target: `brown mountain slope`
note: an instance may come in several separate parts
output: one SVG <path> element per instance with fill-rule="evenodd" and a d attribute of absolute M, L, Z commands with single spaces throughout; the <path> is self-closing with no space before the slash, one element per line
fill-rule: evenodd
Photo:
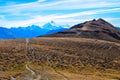
<path fill-rule="evenodd" d="M 115 41 L 119 42 L 120 40 L 120 31 L 116 29 L 113 25 L 104 20 L 100 18 L 101 19 L 95 20 L 94 18 L 94 20 L 83 22 L 85 23 L 78 24 L 72 27 L 68 30 L 63 32 L 59 32 L 55 34 L 49 35 L 46 36 L 53 37 L 76 37 L 87 38 L 102 39 L 102 40 Z"/>

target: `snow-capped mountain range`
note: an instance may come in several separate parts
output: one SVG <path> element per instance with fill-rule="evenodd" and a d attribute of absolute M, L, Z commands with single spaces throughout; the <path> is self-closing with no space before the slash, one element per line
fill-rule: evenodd
<path fill-rule="evenodd" d="M 42 26 L 33 25 L 25 27 L 16 27 L 18 28 L 14 27 L 8 28 L 0 27 L 0 39 L 6 39 L 21 38 L 35 38 L 33 37 L 41 36 L 54 33 L 61 31 L 63 31 L 68 29 L 71 27 L 68 25 L 55 25 L 57 24 L 53 21 L 50 22 L 45 24 L 41 27 Z"/>

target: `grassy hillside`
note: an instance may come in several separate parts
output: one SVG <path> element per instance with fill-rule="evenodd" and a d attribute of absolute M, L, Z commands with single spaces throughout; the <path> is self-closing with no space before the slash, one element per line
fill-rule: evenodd
<path fill-rule="evenodd" d="M 26 43 L 25 39 L 6 40 L 0 41 L 0 80 L 4 79 L 9 80 L 11 76 L 19 77 L 24 78 L 26 74 L 31 74 L 26 70 L 25 65 L 30 61 L 29 66 L 38 74 L 42 74 L 42 79 L 40 80 L 46 80 L 45 77 L 46 76 L 51 80 L 63 80 L 63 78 L 67 78 L 69 80 L 93 80 L 93 78 L 97 78 L 94 80 L 120 80 L 120 43 L 111 42 L 107 41 L 93 39 L 77 38 L 57 38 L 51 37 L 53 38 L 47 37 L 43 37 L 39 38 L 31 39 L 30 38 L 28 46 L 26 48 Z"/>

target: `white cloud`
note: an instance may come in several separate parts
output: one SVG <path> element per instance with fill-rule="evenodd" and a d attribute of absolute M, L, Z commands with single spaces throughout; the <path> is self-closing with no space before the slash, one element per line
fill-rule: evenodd
<path fill-rule="evenodd" d="M 38 0 L 38 2 L 45 2 L 47 0 Z"/>
<path fill-rule="evenodd" d="M 0 19 L 4 19 L 5 18 L 4 15 L 0 15 Z"/>
<path fill-rule="evenodd" d="M 36 2 L 34 2 L 21 4 L 17 5 L 1 7 L 0 9 L 4 12 L 17 12 L 30 11 L 41 10 L 39 11 L 50 10 L 66 10 L 79 9 L 92 8 L 96 8 L 111 7 L 119 7 L 120 3 L 120 2 L 116 0 L 112 1 L 107 1 L 93 0 L 83 0 L 85 1 L 81 0 L 64 0 L 52 2 L 46 3 L 41 3 L 39 2 L 43 2 L 46 0 L 40 0 Z M 2 9 L 3 7 L 3 11 Z"/>
<path fill-rule="evenodd" d="M 67 23 L 72 25 L 76 23 L 91 19 L 91 18 L 87 16 L 92 16 L 99 14 L 109 13 L 114 12 L 120 12 L 120 9 L 119 4 L 120 6 L 120 1 L 118 0 L 100 0 L 58 0 L 51 2 L 47 2 L 47 0 L 37 0 L 39 1 L 29 3 L 17 4 L 16 4 L 5 6 L 0 7 L 0 13 L 5 13 L 4 15 L 0 16 L 1 20 L 0 21 L 0 25 L 3 26 L 11 27 L 12 26 L 25 26 L 33 24 L 43 25 L 45 23 L 51 21 L 49 20 L 54 20 L 58 23 L 63 24 L 61 23 L 65 24 Z M 71 10 L 75 10 L 77 9 L 89 9 L 88 10 L 82 11 L 81 11 L 73 13 L 73 12 L 65 14 L 64 12 L 59 14 L 57 12 L 57 14 L 53 12 L 53 14 L 48 14 L 44 15 L 42 12 L 41 14 L 38 12 L 42 11 L 40 12 L 55 10 Z M 31 19 L 25 20 L 12 20 L 8 21 L 7 17 L 4 17 L 8 15 L 16 16 L 20 16 L 23 15 L 27 17 L 31 17 Z M 116 20 L 116 18 L 112 19 L 111 17 L 111 21 Z M 35 12 L 37 14 L 32 14 Z M 86 18 L 81 18 L 83 17 L 88 17 Z M 90 9 L 92 9 L 93 10 L 89 10 Z M 118 7 L 118 8 L 114 8 L 117 7 Z M 95 17 L 91 17 L 93 18 Z M 98 8 L 100 9 L 97 9 Z"/>
<path fill-rule="evenodd" d="M 114 9 L 102 10 L 92 10 L 81 12 L 74 13 L 68 14 L 54 15 L 55 14 L 51 15 L 44 16 L 38 15 L 34 15 L 33 14 L 32 19 L 28 20 L 23 20 L 15 21 L 1 20 L 0 22 L 2 26 L 6 26 L 10 27 L 17 26 L 26 26 L 30 25 L 35 24 L 42 26 L 43 24 L 48 22 L 52 20 L 54 20 L 59 24 L 65 24 L 69 23 L 71 25 L 81 22 L 85 21 L 86 20 L 93 19 L 88 17 L 87 16 L 93 16 L 97 14 L 110 13 L 108 12 L 115 11 L 120 11 L 120 8 L 112 8 Z M 85 16 L 88 18 L 83 18 L 81 17 L 86 17 Z M 111 20 L 113 19 L 112 17 Z M 114 20 L 116 20 L 115 18 Z"/>

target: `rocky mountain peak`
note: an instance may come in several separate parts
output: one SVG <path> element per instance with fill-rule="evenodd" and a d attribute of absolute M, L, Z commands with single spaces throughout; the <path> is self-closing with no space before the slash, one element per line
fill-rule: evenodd
<path fill-rule="evenodd" d="M 89 21 L 86 21 L 86 22 L 75 25 L 68 30 L 63 32 L 61 32 L 54 34 L 48 36 L 61 37 L 75 37 L 90 38 L 99 39 L 113 41 L 118 41 L 119 43 L 120 39 L 120 31 L 112 25 L 112 24 L 101 18 L 97 19 L 98 20 L 94 19 Z"/>

